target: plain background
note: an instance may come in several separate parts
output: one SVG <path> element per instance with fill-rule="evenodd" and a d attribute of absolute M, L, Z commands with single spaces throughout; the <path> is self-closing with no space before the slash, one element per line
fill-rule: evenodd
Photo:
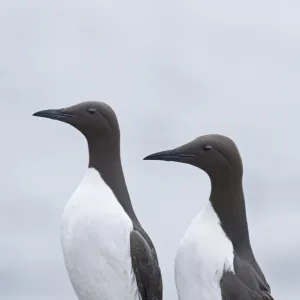
<path fill-rule="evenodd" d="M 1 133 L 0 270 L 0 299 L 11 300 L 67 300 L 76 299 L 63 264 L 59 235 L 61 214 L 68 199 L 80 181 L 87 164 L 87 148 L 84 138 L 76 130 L 62 123 L 31 117 L 32 113 L 42 109 L 63 107 L 87 100 L 105 101 L 114 108 L 118 116 L 122 132 L 122 151 L 123 165 L 135 209 L 141 221 L 156 245 L 164 278 L 164 300 L 177 299 L 173 276 L 173 260 L 178 243 L 190 221 L 208 200 L 210 186 L 207 176 L 197 169 L 176 163 L 146 162 L 141 159 L 150 153 L 178 146 L 202 134 L 222 133 L 236 140 L 244 161 L 244 181 L 249 227 L 255 254 L 270 283 L 275 299 L 299 300 L 300 259 L 299 210 L 300 158 L 299 154 L 300 42 L 300 1 L 276 0 L 230 1 L 212 0 L 151 0 L 89 0 L 83 1 L 43 0 L 1 0 L 0 5 L 0 91 Z"/>

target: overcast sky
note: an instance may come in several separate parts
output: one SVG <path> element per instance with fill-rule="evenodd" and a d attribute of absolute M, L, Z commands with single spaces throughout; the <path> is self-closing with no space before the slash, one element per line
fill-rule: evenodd
<path fill-rule="evenodd" d="M 300 107 L 300 5 L 299 1 L 277 0 L 228 1 L 214 0 L 113 0 L 60 1 L 56 0 L 2 0 L 0 7 L 0 78 L 1 144 L 0 257 L 0 298 L 6 300 L 67 300 L 76 299 L 65 269 L 60 248 L 60 221 L 64 206 L 81 179 L 87 165 L 87 149 L 85 140 L 76 130 L 62 123 L 31 117 L 32 113 L 40 109 L 59 108 L 87 100 L 97 100 L 107 102 L 115 109 L 121 126 L 123 165 L 134 206 L 142 223 L 152 238 L 158 253 L 164 281 L 164 300 L 177 300 L 173 275 L 173 260 L 179 241 L 190 221 L 208 200 L 210 185 L 205 173 L 186 165 L 171 163 L 142 161 L 143 157 L 150 153 L 178 146 L 202 134 L 217 133 L 228 135 L 236 141 L 244 161 L 244 184 L 250 233 L 255 254 L 271 286 L 275 299 L 299 300 L 300 257 L 300 220 L 299 215 L 300 155 L 299 113 Z"/>

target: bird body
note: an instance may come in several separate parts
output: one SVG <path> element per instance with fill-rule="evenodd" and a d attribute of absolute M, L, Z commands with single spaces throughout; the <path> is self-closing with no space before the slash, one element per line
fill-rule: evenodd
<path fill-rule="evenodd" d="M 120 146 L 120 130 L 116 115 L 110 106 L 104 103 L 92 101 L 80 103 L 70 107 L 59 109 L 50 109 L 37 112 L 33 115 L 61 121 L 74 127 L 84 135 L 87 141 L 89 153 L 89 165 L 81 183 L 66 205 L 63 215 L 61 230 L 61 243 L 66 267 L 68 274 L 79 300 L 162 300 L 163 294 L 162 278 L 155 249 L 150 238 L 139 222 L 132 205 L 121 163 Z"/>
<path fill-rule="evenodd" d="M 79 299 L 94 300 L 137 300 L 141 299 L 132 266 L 130 251 L 130 234 L 133 229 L 133 225 L 130 219 L 121 206 L 110 189 L 102 179 L 98 171 L 93 168 L 89 168 L 86 172 L 81 183 L 76 190 L 68 202 L 64 211 L 61 232 L 61 241 L 66 267 L 71 281 L 75 291 Z"/>
<path fill-rule="evenodd" d="M 194 300 L 200 299 L 205 300 L 222 300 L 220 285 L 220 281 L 224 271 L 233 271 L 233 248 L 232 244 L 224 232 L 220 225 L 220 220 L 209 202 L 198 215 L 193 219 L 180 242 L 179 248 L 176 255 L 175 262 L 175 279 L 179 297 L 179 300 L 189 299 Z"/>
<path fill-rule="evenodd" d="M 254 256 L 250 243 L 242 181 L 243 171 L 242 160 L 236 145 L 230 138 L 217 134 L 201 136 L 190 142 L 174 149 L 155 153 L 143 158 L 147 160 L 156 160 L 173 161 L 192 165 L 206 172 L 210 179 L 211 189 L 209 200 L 205 208 L 194 218 L 181 241 L 175 260 L 175 279 L 179 300 L 273 300 L 269 286 Z"/>

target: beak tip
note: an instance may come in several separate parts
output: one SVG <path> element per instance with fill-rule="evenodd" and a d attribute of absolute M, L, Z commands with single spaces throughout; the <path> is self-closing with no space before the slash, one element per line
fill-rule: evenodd
<path fill-rule="evenodd" d="M 169 157 L 168 158 L 170 150 L 167 151 L 163 151 L 150 154 L 143 158 L 143 160 L 152 161 L 167 161 Z"/>
<path fill-rule="evenodd" d="M 61 111 L 60 109 L 46 109 L 48 110 L 43 110 L 33 113 L 32 116 L 46 118 L 61 121 L 65 121 L 70 118 L 75 116 Z"/>
<path fill-rule="evenodd" d="M 157 160 L 157 157 L 155 155 L 151 154 L 143 158 L 143 160 Z"/>
<path fill-rule="evenodd" d="M 178 153 L 173 150 L 169 150 L 160 152 L 152 154 L 151 154 L 143 158 L 143 160 L 154 160 L 167 161 L 182 162 L 186 162 L 186 159 L 191 158 L 195 156 L 194 154 Z"/>

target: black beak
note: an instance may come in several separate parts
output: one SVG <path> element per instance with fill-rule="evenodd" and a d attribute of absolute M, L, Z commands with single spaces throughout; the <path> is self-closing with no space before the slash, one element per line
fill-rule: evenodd
<path fill-rule="evenodd" d="M 186 159 L 191 158 L 195 156 L 192 154 L 178 153 L 175 148 L 175 150 L 170 150 L 159 152 L 147 156 L 142 160 L 160 160 L 165 161 L 184 162 Z"/>
<path fill-rule="evenodd" d="M 36 112 L 32 115 L 34 116 L 47 118 L 55 120 L 64 121 L 70 118 L 74 118 L 76 116 L 63 112 L 63 110 L 59 109 L 50 109 L 48 110 L 44 110 Z"/>

